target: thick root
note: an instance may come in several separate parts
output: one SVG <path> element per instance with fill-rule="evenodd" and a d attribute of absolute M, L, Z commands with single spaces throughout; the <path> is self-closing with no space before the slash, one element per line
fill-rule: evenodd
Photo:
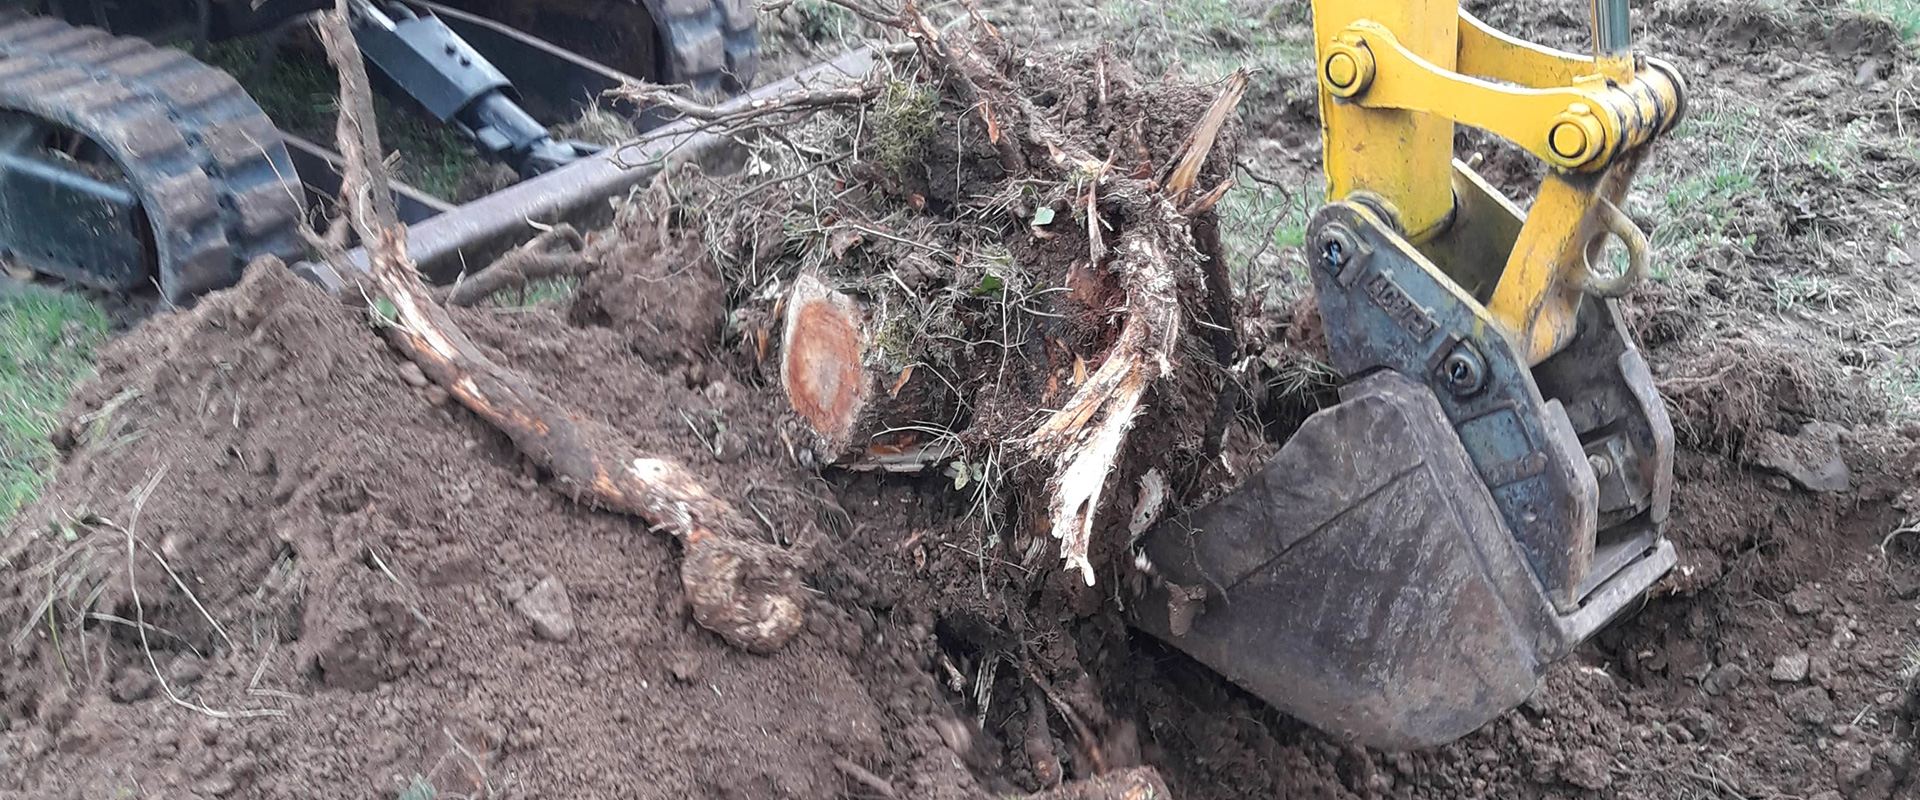
<path fill-rule="evenodd" d="M 365 67 L 345 23 L 345 0 L 333 14 L 322 14 L 321 35 L 342 82 L 337 138 L 347 167 L 342 184 L 351 222 L 368 250 L 374 288 L 392 308 L 376 308 L 389 341 L 453 398 L 507 435 L 521 453 L 553 476 L 552 486 L 577 500 L 637 517 L 676 536 L 686 548 L 681 578 L 696 621 L 736 646 L 754 653 L 770 653 L 785 645 L 799 631 L 804 604 L 797 573 L 777 548 L 743 539 L 754 528 L 677 463 L 641 457 L 612 441 L 612 434 L 558 404 L 512 370 L 493 362 L 465 335 L 421 281 L 406 252 L 406 233 L 394 214 L 376 130 L 369 123 L 374 117 Z"/>

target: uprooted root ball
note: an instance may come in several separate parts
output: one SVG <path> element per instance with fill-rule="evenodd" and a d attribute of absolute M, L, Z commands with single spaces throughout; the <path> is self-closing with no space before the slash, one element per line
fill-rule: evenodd
<path fill-rule="evenodd" d="M 1099 569 L 1128 561 L 1127 521 L 1160 508 L 1134 509 L 1137 485 L 1151 470 L 1171 479 L 1178 503 L 1205 488 L 1207 464 L 1232 418 L 1228 368 L 1238 351 L 1213 205 L 1228 184 L 1239 136 L 1234 110 L 1245 76 L 1216 85 L 1144 81 L 1103 50 L 1044 56 L 1018 52 L 986 27 L 968 38 L 956 33 L 884 64 L 865 91 L 841 91 L 858 101 L 808 110 L 796 123 L 754 145 L 746 176 L 717 182 L 677 174 L 677 207 L 705 209 L 698 223 L 741 305 L 731 317 L 737 342 L 815 427 L 820 460 L 855 470 L 941 473 L 978 493 L 1002 558 L 1030 571 L 1042 564 L 1044 532 L 1050 532 L 1077 582 L 1093 585 Z"/>

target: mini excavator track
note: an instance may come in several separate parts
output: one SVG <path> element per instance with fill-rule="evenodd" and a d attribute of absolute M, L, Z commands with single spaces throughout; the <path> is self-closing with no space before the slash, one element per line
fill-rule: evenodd
<path fill-rule="evenodd" d="M 166 301 L 185 304 L 202 293 L 235 284 L 248 263 L 266 254 L 293 260 L 304 251 L 297 231 L 305 209 L 301 186 L 277 128 L 232 77 L 177 50 L 52 19 L 0 13 L 0 119 L 12 133 L 13 150 L 0 154 L 10 168 L 0 172 L 0 243 L 21 266 L 103 289 L 125 291 L 156 285 Z M 90 171 L 44 146 L 47 135 L 82 136 L 98 160 Z M 82 197 L 78 208 L 45 202 L 49 191 L 66 198 Z"/>

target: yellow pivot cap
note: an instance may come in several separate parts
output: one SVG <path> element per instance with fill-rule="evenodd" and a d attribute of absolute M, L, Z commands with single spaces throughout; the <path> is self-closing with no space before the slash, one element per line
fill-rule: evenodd
<path fill-rule="evenodd" d="M 1576 169 L 1596 159 L 1605 150 L 1606 134 L 1600 121 L 1586 103 L 1571 103 L 1566 111 L 1556 116 L 1549 125 L 1547 154 L 1554 165 L 1565 169 Z"/>
<path fill-rule="evenodd" d="M 1356 42 L 1343 35 L 1337 39 L 1326 48 L 1326 55 L 1322 63 L 1322 81 L 1332 95 L 1342 98 L 1350 98 L 1366 90 L 1374 76 L 1375 64 L 1371 53 L 1363 43 Z"/>

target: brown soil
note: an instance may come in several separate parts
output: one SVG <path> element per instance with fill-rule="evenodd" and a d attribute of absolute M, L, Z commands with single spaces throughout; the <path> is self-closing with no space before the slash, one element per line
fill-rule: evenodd
<path fill-rule="evenodd" d="M 0 797 L 401 797 L 427 783 L 442 797 L 999 797 L 1105 771 L 1109 784 L 1152 786 L 1151 765 L 1177 798 L 1875 798 L 1912 796 L 1920 618 L 1920 534 L 1898 533 L 1919 509 L 1920 446 L 1873 410 L 1886 404 L 1852 375 L 1846 339 L 1790 335 L 1750 301 L 1782 263 L 1837 260 L 1789 229 L 1698 265 L 1709 281 L 1657 283 L 1632 304 L 1682 437 L 1671 536 L 1682 561 L 1643 607 L 1559 666 L 1527 705 L 1453 746 L 1393 755 L 1347 746 L 1278 713 L 1122 622 L 1111 597 L 1071 589 L 1048 559 L 1023 565 L 1027 544 L 987 534 L 973 496 L 948 480 L 821 473 L 747 335 L 751 292 L 684 243 L 631 216 L 592 245 L 605 265 L 569 307 L 481 308 L 456 315 L 489 353 L 651 452 L 680 459 L 808 565 L 807 631 L 775 656 L 744 655 L 693 623 L 681 597 L 675 545 L 631 520 L 581 508 L 549 489 L 503 437 L 448 401 L 380 342 L 367 313 L 269 269 L 185 313 L 151 319 L 115 345 L 66 413 L 61 471 L 46 496 L 7 528 L 0 628 L 10 644 L 0 682 Z M 1739 57 L 1704 81 L 1757 73 L 1784 32 L 1704 3 L 1660 4 L 1662 44 L 1689 27 L 1719 30 Z M 1804 69 L 1851 76 L 1867 57 L 1911 73 L 1911 54 L 1876 48 L 1873 30 L 1836 29 Z M 1245 355 L 1307 336 L 1290 312 L 1243 319 Z M 1836 453 L 1849 473 L 1846 490 L 1813 493 L 1785 473 L 1822 470 Z M 1478 7 L 1497 23 L 1545 42 L 1574 35 L 1584 18 L 1525 25 Z M 1791 171 L 1774 176 L 1835 203 L 1868 190 Z M 1285 114 L 1260 121 L 1269 137 L 1312 150 Z M 1878 261 L 1838 273 L 1852 287 L 1886 283 Z M 1518 166 L 1498 174 L 1516 188 L 1529 179 Z"/>

